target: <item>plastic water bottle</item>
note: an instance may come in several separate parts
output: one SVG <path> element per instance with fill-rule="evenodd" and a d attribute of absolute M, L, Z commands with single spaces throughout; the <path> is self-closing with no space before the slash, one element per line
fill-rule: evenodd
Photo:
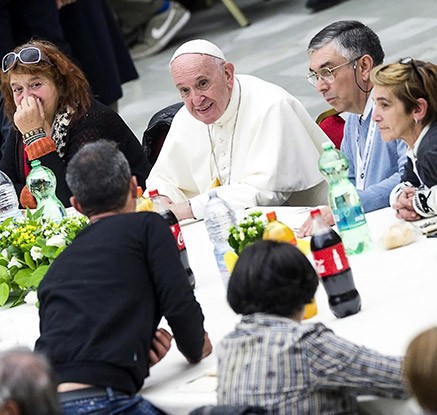
<path fill-rule="evenodd" d="M 225 262 L 224 255 L 232 249 L 228 242 L 229 234 L 229 230 L 232 225 L 236 226 L 236 220 L 234 212 L 227 202 L 217 196 L 215 189 L 209 191 L 209 199 L 206 205 L 204 215 L 204 221 L 209 237 L 214 245 L 214 253 L 221 278 L 226 288 L 228 284 L 230 275 Z"/>
<path fill-rule="evenodd" d="M 16 192 L 14 187 L 11 181 L 7 175 L 0 170 L 0 222 L 2 222 L 9 217 L 16 218 L 22 217 L 19 209 L 19 204 Z"/>
<path fill-rule="evenodd" d="M 56 177 L 52 170 L 47 167 L 41 165 L 40 160 L 33 160 L 31 163 L 31 170 L 27 177 L 26 182 L 28 189 L 35 198 L 37 203 L 37 209 L 43 208 L 42 216 L 55 222 L 60 222 L 66 215 L 66 210 L 62 203 L 57 197 L 55 192 L 57 182 Z"/>
<path fill-rule="evenodd" d="M 359 254 L 372 248 L 372 244 L 365 216 L 358 193 L 354 185 L 350 181 L 348 177 L 349 162 L 342 152 L 336 149 L 332 143 L 328 142 L 323 144 L 323 152 L 318 163 L 320 172 L 324 175 L 329 185 L 328 194 L 329 205 L 333 213 L 336 224 L 342 239 L 347 255 Z"/>

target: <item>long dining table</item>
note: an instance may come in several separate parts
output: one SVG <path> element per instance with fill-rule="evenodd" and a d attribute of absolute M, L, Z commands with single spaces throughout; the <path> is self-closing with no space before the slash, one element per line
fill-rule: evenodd
<path fill-rule="evenodd" d="M 411 339 L 422 330 L 437 325 L 437 238 L 427 238 L 419 233 L 415 242 L 392 250 L 384 250 L 380 244 L 381 235 L 392 225 L 398 222 L 392 209 L 386 208 L 365 215 L 374 244 L 372 251 L 348 257 L 355 281 L 362 300 L 362 309 L 358 314 L 341 319 L 335 318 L 329 308 L 327 296 L 321 284 L 317 290 L 316 298 L 318 314 L 302 323 L 322 322 L 342 337 L 386 354 L 403 355 Z M 170 414 L 180 415 L 188 413 L 199 406 L 216 404 L 216 357 L 214 353 L 197 364 L 189 364 L 173 345 L 166 357 L 160 362 L 151 368 L 150 375 L 145 382 L 140 394 Z M 226 293 L 215 262 L 212 244 L 209 240 L 203 221 L 187 221 L 182 227 L 190 264 L 196 279 L 195 295 L 202 308 L 205 318 L 205 328 L 208 332 L 213 345 L 217 345 L 224 336 L 232 330 L 239 319 L 226 302 Z M 0 308 L 0 351 L 16 345 L 23 345 L 32 348 L 39 333 L 38 311 L 35 306 L 26 304 L 10 309 Z M 297 207 L 258 208 L 263 212 L 276 211 L 278 219 L 294 229 L 298 228 L 308 216 L 309 209 Z M 239 213 L 240 219 L 248 211 Z M 167 327 L 164 319 L 161 326 Z"/>

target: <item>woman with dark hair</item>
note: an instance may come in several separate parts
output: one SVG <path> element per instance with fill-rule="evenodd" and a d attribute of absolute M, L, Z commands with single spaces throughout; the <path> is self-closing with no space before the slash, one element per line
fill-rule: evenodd
<path fill-rule="evenodd" d="M 41 163 L 53 170 L 57 178 L 57 195 L 66 206 L 70 205 L 69 199 L 72 194 L 65 181 L 65 169 L 70 159 L 83 144 L 102 138 L 115 141 L 128 160 L 133 174 L 137 177 L 138 183 L 144 186 L 150 167 L 140 143 L 118 114 L 92 98 L 88 82 L 79 68 L 52 43 L 40 41 L 32 41 L 16 48 L 2 59 L 1 84 L 1 92 L 4 98 L 4 112 L 14 124 L 17 130 L 15 140 L 8 140 L 0 165 L 0 169 L 10 177 L 15 186 L 23 207 L 35 207 L 35 201 L 25 186 L 25 182 L 31 160 L 40 159 Z"/>
<path fill-rule="evenodd" d="M 376 395 L 388 397 L 404 398 L 408 396 L 402 379 L 401 358 L 382 355 L 375 351 L 354 344 L 337 336 L 321 323 L 301 324 L 305 304 L 310 302 L 316 291 L 318 279 L 315 271 L 305 256 L 296 248 L 290 244 L 271 241 L 260 241 L 244 249 L 229 280 L 227 299 L 232 309 L 243 316 L 235 330 L 224 338 L 217 349 L 218 361 L 218 404 L 235 405 L 249 404 L 264 407 L 272 414 L 284 415 L 299 414 L 311 415 L 346 414 L 357 414 L 357 395 Z"/>
<path fill-rule="evenodd" d="M 384 141 L 391 141 L 400 138 L 408 145 L 407 162 L 401 179 L 401 183 L 394 188 L 390 196 L 390 204 L 396 211 L 396 216 L 401 219 L 412 221 L 437 215 L 437 65 L 410 58 L 403 58 L 397 63 L 377 66 L 371 73 L 371 80 L 374 85 L 373 98 L 375 102 L 375 107 L 372 117 L 377 123 Z"/>

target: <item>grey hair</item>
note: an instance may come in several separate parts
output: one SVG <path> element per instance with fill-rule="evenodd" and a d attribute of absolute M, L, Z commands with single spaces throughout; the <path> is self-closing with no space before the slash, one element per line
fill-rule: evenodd
<path fill-rule="evenodd" d="M 129 164 L 125 156 L 117 147 L 115 143 L 108 140 L 101 139 L 95 142 L 85 144 L 73 157 L 67 166 L 66 175 L 66 180 L 68 185 L 87 216 L 113 211 L 119 210 L 124 207 L 129 190 L 129 185 L 132 177 Z"/>
<path fill-rule="evenodd" d="M 61 415 L 57 393 L 57 383 L 52 369 L 47 359 L 42 355 L 32 352 L 29 348 L 20 347 L 8 350 L 0 353 L 0 411 L 7 401 L 13 401 L 19 408 L 21 415 Z"/>
<path fill-rule="evenodd" d="M 375 66 L 381 64 L 384 59 L 384 53 L 379 38 L 373 30 L 359 21 L 349 20 L 341 20 L 333 23 L 327 26 L 317 33 L 311 40 L 307 49 L 308 55 L 332 42 L 335 47 L 338 54 L 349 60 L 353 60 L 367 54 L 372 57 Z"/>

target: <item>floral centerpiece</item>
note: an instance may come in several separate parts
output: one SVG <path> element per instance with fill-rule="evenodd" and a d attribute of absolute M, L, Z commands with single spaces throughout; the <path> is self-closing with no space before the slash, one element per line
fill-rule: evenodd
<path fill-rule="evenodd" d="M 4 306 L 8 301 L 14 306 L 23 303 L 25 298 L 34 297 L 30 302 L 36 302 L 36 289 L 53 261 L 73 240 L 79 231 L 88 225 L 88 219 L 83 216 L 69 216 L 56 223 L 42 217 L 42 209 L 34 212 L 27 210 L 24 217 L 16 220 L 9 218 L 0 224 L 0 306 Z"/>
<path fill-rule="evenodd" d="M 262 214 L 260 211 L 253 211 L 248 214 L 237 226 L 233 226 L 230 228 L 229 243 L 234 250 L 237 255 L 239 255 L 245 247 L 253 243 L 258 240 L 262 239 L 263 234 L 265 227 L 265 221 L 261 218 Z"/>

